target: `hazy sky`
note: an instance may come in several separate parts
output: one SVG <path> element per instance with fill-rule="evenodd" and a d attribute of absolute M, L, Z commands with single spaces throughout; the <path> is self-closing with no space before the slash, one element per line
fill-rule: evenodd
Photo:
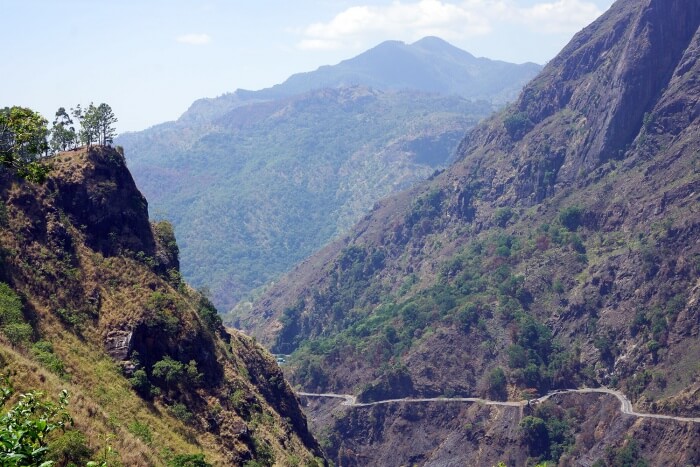
<path fill-rule="evenodd" d="M 241 88 L 254 90 L 279 83 L 293 73 L 314 70 L 320 65 L 337 63 L 391 38 L 411 43 L 429 34 L 440 37 L 475 55 L 515 62 L 547 62 L 567 43 L 571 36 L 610 7 L 614 0 L 255 0 L 0 0 L 2 59 L 0 63 L 0 106 L 25 105 L 41 112 L 50 122 L 58 106 L 106 102 L 111 105 L 119 119 L 118 131 L 139 130 L 161 122 L 176 119 L 197 98 L 212 97 Z"/>

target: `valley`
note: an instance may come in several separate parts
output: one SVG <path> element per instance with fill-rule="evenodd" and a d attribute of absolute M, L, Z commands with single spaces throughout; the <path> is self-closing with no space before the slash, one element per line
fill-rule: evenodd
<path fill-rule="evenodd" d="M 605 453 L 638 442 L 636 455 L 652 465 L 693 465 L 700 462 L 697 450 L 687 447 L 699 441 L 695 420 L 700 412 L 700 341 L 698 211 L 699 167 L 697 61 L 700 51 L 700 8 L 681 1 L 620 0 L 595 22 L 581 32 L 523 90 L 516 102 L 469 131 L 457 150 L 454 164 L 419 185 L 379 202 L 349 233 L 320 250 L 262 293 L 240 322 L 272 351 L 291 354 L 284 371 L 300 393 L 340 395 L 349 405 L 378 403 L 342 411 L 334 401 L 310 396 L 306 412 L 331 459 L 346 465 L 384 465 L 398 444 L 407 453 L 400 463 L 430 465 L 435 459 L 497 464 L 501 459 L 510 464 L 619 465 Z M 456 407 L 444 400 L 521 401 L 524 395 L 547 398 L 528 415 L 496 405 Z M 473 424 L 476 416 L 488 437 L 441 451 L 447 442 L 469 436 L 457 419 Z M 573 388 L 603 388 L 622 396 L 614 413 L 607 394 L 585 393 L 549 398 L 548 393 Z M 666 463 L 652 447 L 663 442 L 680 457 Z M 544 444 L 530 443 L 531 428 Z M 682 436 L 668 435 L 679 427 L 684 422 Z M 584 405 L 594 399 L 602 401 L 598 408 Z M 418 405 L 403 400 L 425 400 Z M 675 24 L 678 13 L 686 20 Z"/>
<path fill-rule="evenodd" d="M 684 0 L 635 0 L 521 3 L 515 0 L 485 7 L 482 2 L 401 2 L 341 8 L 331 2 L 318 2 L 315 22 L 287 30 L 277 52 L 334 56 L 332 50 L 360 50 L 360 36 L 378 37 L 412 23 L 412 41 L 387 40 L 349 59 L 293 75 L 275 85 L 195 100 L 176 120 L 116 136 L 117 117 L 108 103 L 58 109 L 52 127 L 37 111 L 16 105 L 0 108 L 0 466 L 329 467 L 422 466 L 627 467 L 700 465 L 700 2 Z M 263 53 L 256 43 L 232 44 L 238 14 L 257 7 L 222 4 L 170 6 L 212 25 L 228 14 L 219 34 L 174 32 L 169 15 L 158 16 L 161 57 L 129 75 L 144 78 L 188 62 L 187 73 L 204 73 L 206 63 L 245 74 L 240 57 Z M 543 66 L 479 58 L 432 35 L 444 27 L 471 44 L 517 29 L 524 47 L 535 17 L 540 39 L 575 18 L 592 20 Z M 117 45 L 139 36 L 133 57 L 147 46 L 136 25 L 141 17 L 125 3 L 135 22 L 123 25 Z M 86 69 L 76 82 L 99 84 Z"/>
<path fill-rule="evenodd" d="M 215 98 L 197 100 L 177 121 L 164 123 L 141 132 L 120 135 L 115 143 L 123 146 L 138 185 L 150 201 L 154 214 L 172 221 L 181 247 L 182 269 L 185 279 L 196 287 L 207 286 L 217 307 L 225 314 L 250 293 L 265 286 L 331 240 L 344 233 L 372 208 L 377 200 L 407 188 L 446 167 L 467 130 L 517 95 L 520 88 L 542 68 L 530 63 L 518 65 L 475 57 L 437 38 L 428 38 L 409 44 L 390 40 L 339 64 L 296 75 L 271 88 L 257 91 L 241 90 Z M 240 328 L 241 312 L 226 314 L 225 321 Z"/>

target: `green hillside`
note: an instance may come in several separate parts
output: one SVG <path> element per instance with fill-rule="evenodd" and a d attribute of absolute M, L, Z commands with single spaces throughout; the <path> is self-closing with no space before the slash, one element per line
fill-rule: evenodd
<path fill-rule="evenodd" d="M 315 91 L 297 97 L 238 107 L 206 124 L 192 124 L 187 119 L 136 134 L 125 135 L 117 141 L 125 147 L 136 181 L 150 200 L 153 213 L 172 220 L 179 240 L 183 275 L 195 286 L 208 286 L 217 305 L 225 311 L 249 291 L 272 280 L 350 226 L 371 208 L 376 199 L 411 185 L 445 165 L 466 130 L 491 111 L 491 105 L 485 102 L 473 103 L 457 97 L 443 97 L 410 91 L 386 92 L 359 87 Z"/>

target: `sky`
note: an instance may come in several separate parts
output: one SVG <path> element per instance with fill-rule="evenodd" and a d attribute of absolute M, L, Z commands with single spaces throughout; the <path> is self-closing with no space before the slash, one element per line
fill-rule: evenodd
<path fill-rule="evenodd" d="M 58 107 L 109 103 L 118 119 L 118 132 L 135 131 L 178 118 L 196 99 L 216 96 L 239 89 L 258 90 L 284 81 L 289 75 L 338 63 L 389 39 L 411 43 L 425 36 L 437 36 L 475 55 L 518 63 L 530 61 L 543 64 L 555 56 L 573 35 L 608 9 L 614 0 L 162 0 L 0 0 L 2 59 L 0 63 L 0 107 L 19 105 L 37 110 L 51 122 Z"/>

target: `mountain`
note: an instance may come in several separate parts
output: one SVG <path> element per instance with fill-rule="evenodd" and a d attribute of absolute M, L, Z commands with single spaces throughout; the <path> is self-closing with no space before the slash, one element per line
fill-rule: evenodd
<path fill-rule="evenodd" d="M 277 352 L 291 353 L 288 377 L 305 391 L 353 394 L 366 401 L 440 395 L 519 400 L 523 391 L 543 394 L 552 389 L 603 385 L 625 392 L 637 410 L 698 417 L 700 413 L 700 295 L 700 217 L 697 209 L 700 184 L 700 89 L 698 85 L 700 46 L 700 3 L 680 0 L 618 0 L 603 16 L 581 32 L 523 90 L 516 102 L 470 131 L 458 149 L 455 164 L 416 187 L 382 201 L 346 235 L 303 262 L 263 294 L 240 323 Z M 331 457 L 345 465 L 380 465 L 389 455 L 395 464 L 489 464 L 504 460 L 509 465 L 525 465 L 528 457 L 573 465 L 613 465 L 626 455 L 646 458 L 650 465 L 694 465 L 700 462 L 698 424 L 621 416 L 607 397 L 570 394 L 522 415 L 508 408 L 405 404 L 373 406 L 329 415 L 321 403 L 309 407 L 320 438 Z"/>
<path fill-rule="evenodd" d="M 443 167 L 468 129 L 519 88 L 540 69 L 535 65 L 515 65 L 476 58 L 436 38 L 427 38 L 412 45 L 389 41 L 355 58 L 305 74 L 292 76 L 284 83 L 264 91 L 244 91 L 195 102 L 180 119 L 140 132 L 120 136 L 115 143 L 123 146 L 135 179 L 158 215 L 172 220 L 180 242 L 184 277 L 197 287 L 208 286 L 219 309 L 228 310 L 252 290 L 269 282 L 345 230 L 371 209 L 375 200 L 405 188 Z"/>
<path fill-rule="evenodd" d="M 68 392 L 67 410 L 74 422 L 65 432 L 48 437 L 48 456 L 59 465 L 83 465 L 91 458 L 113 465 L 220 465 L 323 464 L 322 452 L 308 430 L 296 398 L 271 355 L 239 332 L 226 330 L 209 300 L 181 281 L 178 269 L 178 248 L 169 222 L 149 223 L 147 202 L 137 189 L 121 154 L 112 148 L 94 147 L 59 154 L 47 160 L 53 168 L 45 184 L 37 185 L 18 180 L 7 171 L 0 172 L 0 365 L 2 397 L 2 453 L 13 452 L 13 438 L 7 437 L 9 426 L 18 437 L 30 438 L 32 430 L 49 430 L 46 425 L 19 425 L 23 418 L 43 415 L 42 409 L 30 409 L 33 398 L 17 399 L 17 395 L 37 390 L 44 393 L 36 398 L 56 401 L 62 388 Z M 26 410 L 15 410 L 13 421 L 6 411 L 15 403 Z M 14 465 L 13 460 L 3 459 L 3 465 Z"/>
<path fill-rule="evenodd" d="M 470 100 L 487 100 L 498 107 L 515 99 L 523 86 L 543 68 L 535 63 L 514 64 L 475 56 L 436 37 L 426 37 L 410 45 L 399 41 L 386 41 L 357 56 L 334 65 L 327 65 L 310 72 L 294 74 L 284 82 L 265 89 L 255 91 L 240 89 L 216 98 L 198 99 L 180 119 L 192 122 L 206 121 L 222 115 L 233 108 L 247 104 L 291 97 L 319 89 L 361 86 L 387 91 L 408 89 L 442 95 L 457 95 Z"/>
<path fill-rule="evenodd" d="M 316 89 L 361 85 L 384 90 L 410 89 L 446 95 L 458 95 L 471 100 L 487 100 L 496 104 L 502 104 L 513 100 L 521 89 L 542 67 L 534 63 L 516 64 L 476 57 L 436 37 L 426 37 L 410 45 L 399 41 L 387 41 L 353 58 L 332 66 L 323 66 L 312 72 L 295 74 L 281 84 L 258 91 L 237 90 L 236 94 L 242 99 L 276 99 L 299 94 Z"/>

